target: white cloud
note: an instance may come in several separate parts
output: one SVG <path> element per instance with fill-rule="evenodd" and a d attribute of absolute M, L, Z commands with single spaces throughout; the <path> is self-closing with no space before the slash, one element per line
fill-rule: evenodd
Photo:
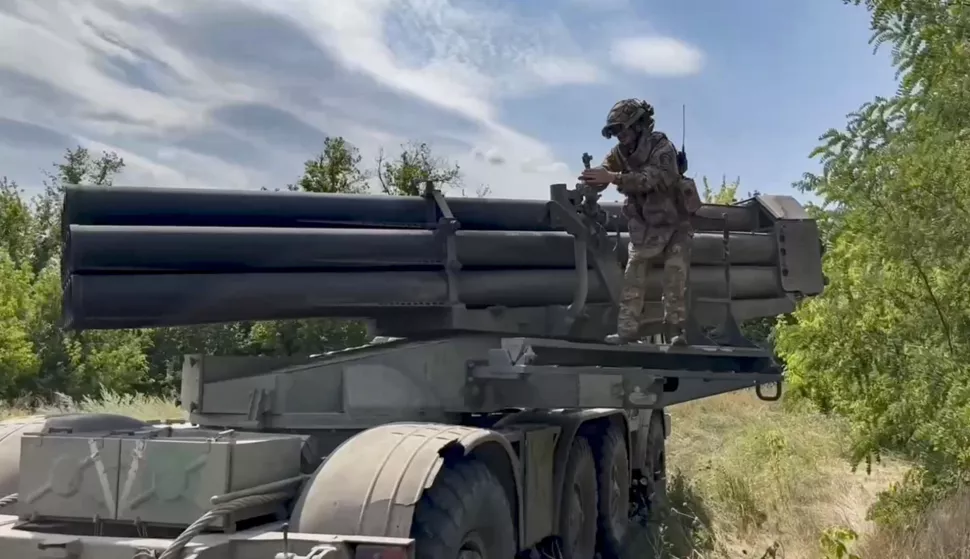
<path fill-rule="evenodd" d="M 570 84 L 590 84 L 603 79 L 598 69 L 581 57 L 563 24 L 553 16 L 541 22 L 526 20 L 493 9 L 460 7 L 447 0 L 361 0 L 336 6 L 309 1 L 246 0 L 267 9 L 273 9 L 308 31 L 346 67 L 363 72 L 389 87 L 404 92 L 480 124 L 479 130 L 459 140 L 472 145 L 470 150 L 450 154 L 463 168 L 469 183 L 486 182 L 494 194 L 501 196 L 544 196 L 544 188 L 551 182 L 559 182 L 570 176 L 548 146 L 503 124 L 497 117 L 497 105 L 501 99 L 542 88 Z M 525 166 L 525 162 L 538 161 L 540 165 Z M 483 162 L 482 153 L 491 153 Z"/>
<path fill-rule="evenodd" d="M 213 180 L 229 185 L 250 186 L 246 169 L 208 157 L 182 152 L 176 157 L 160 157 L 158 152 L 137 154 L 116 143 L 99 139 L 130 136 L 157 136 L 173 130 L 196 128 L 206 124 L 206 109 L 225 102 L 258 99 L 258 88 L 220 79 L 219 75 L 203 69 L 148 28 L 138 26 L 117 16 L 112 9 L 126 4 L 116 0 L 38 3 L 16 0 L 7 6 L 11 13 L 0 13 L 0 71 L 14 72 L 0 81 L 0 90 L 3 94 L 0 117 L 6 117 L 68 133 L 78 142 L 93 150 L 110 149 L 125 157 L 126 170 L 122 178 L 124 182 L 178 186 L 212 185 Z M 149 55 L 167 69 L 167 74 L 153 77 L 167 91 L 152 91 L 120 81 L 106 71 L 106 60 L 136 65 Z M 50 106 L 41 99 L 32 99 L 29 90 L 17 95 L 17 80 L 29 81 L 34 91 L 47 84 L 46 94 L 55 96 L 64 106 Z M 56 147 L 58 155 L 70 145 Z"/>
<path fill-rule="evenodd" d="M 597 69 L 582 57 L 579 45 L 571 40 L 569 31 L 555 16 L 529 19 L 483 6 L 479 8 L 460 6 L 448 0 L 359 0 L 333 5 L 310 0 L 282 2 L 274 0 L 244 0 L 265 9 L 273 10 L 309 31 L 346 66 L 368 74 L 384 84 L 488 125 L 496 124 L 495 105 L 499 99 L 527 90 L 566 84 L 593 83 L 603 78 Z"/>
<path fill-rule="evenodd" d="M 59 3 L 54 0 L 42 4 L 22 1 L 14 3 L 20 10 L 20 18 L 0 13 L 0 67 L 12 68 L 32 77 L 61 86 L 88 102 L 90 111 L 138 115 L 138 120 L 152 126 L 180 125 L 197 122 L 197 110 L 205 105 L 205 99 L 221 100 L 247 94 L 239 86 L 216 82 L 216 76 L 202 72 L 190 61 L 147 29 L 141 28 L 119 19 L 104 7 L 117 3 L 113 1 Z M 173 74 L 191 82 L 193 88 L 186 88 L 176 97 L 130 87 L 114 79 L 97 66 L 98 54 L 129 61 L 137 59 L 138 55 L 120 43 L 139 45 L 170 67 Z M 91 22 L 98 22 L 96 30 Z M 71 6 L 64 10 L 56 9 Z"/>
<path fill-rule="evenodd" d="M 654 76 L 684 76 L 698 73 L 702 69 L 704 62 L 703 52 L 688 43 L 669 37 L 630 37 L 614 41 L 610 54 L 613 63 L 628 70 Z"/>
<path fill-rule="evenodd" d="M 506 158 L 497 147 L 493 146 L 486 149 L 477 148 L 473 150 L 473 154 L 477 160 L 486 161 L 494 165 L 501 165 L 506 163 Z"/>
<path fill-rule="evenodd" d="M 542 80 L 551 85 L 584 84 L 595 83 L 601 80 L 603 76 L 598 67 L 580 58 L 548 57 L 534 62 L 531 67 L 534 73 Z"/>
<path fill-rule="evenodd" d="M 461 164 L 470 190 L 485 182 L 495 196 L 544 197 L 549 183 L 572 181 L 575 176 L 546 143 L 508 124 L 507 102 L 534 97 L 559 86 L 587 86 L 609 82 L 606 71 L 590 61 L 604 57 L 609 45 L 572 39 L 576 33 L 554 11 L 532 16 L 514 12 L 520 4 L 510 1 L 505 7 L 446 0 L 207 0 L 7 0 L 0 9 L 0 117 L 36 127 L 36 137 L 54 147 L 57 138 L 75 138 L 96 150 L 105 147 L 116 150 L 130 163 L 124 182 L 247 187 L 280 186 L 296 178 L 303 160 L 316 153 L 324 135 L 342 135 L 357 146 L 369 164 L 382 146 L 390 150 L 410 139 L 430 141 L 435 152 Z M 0 170 L 17 167 L 13 154 L 26 148 L 0 150 Z M 52 157 L 68 146 L 55 145 Z"/>
<path fill-rule="evenodd" d="M 194 187 L 216 187 L 228 185 L 234 185 L 241 188 L 258 188 L 263 185 L 254 174 L 224 163 L 214 158 L 203 156 L 175 148 L 163 147 L 149 157 L 134 153 L 121 146 L 107 144 L 83 137 L 78 137 L 81 144 L 96 152 L 113 151 L 124 159 L 126 165 L 125 182 L 132 185 L 144 185 Z"/>

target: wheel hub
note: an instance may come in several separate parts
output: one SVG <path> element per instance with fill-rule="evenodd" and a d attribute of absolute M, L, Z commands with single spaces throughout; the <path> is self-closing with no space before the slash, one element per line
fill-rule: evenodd
<path fill-rule="evenodd" d="M 485 547 L 480 536 L 475 532 L 467 534 L 460 548 L 456 559 L 490 559 L 484 551 Z"/>

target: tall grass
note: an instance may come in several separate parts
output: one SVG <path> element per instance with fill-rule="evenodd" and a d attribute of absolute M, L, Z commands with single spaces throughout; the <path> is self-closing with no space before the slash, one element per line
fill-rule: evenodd
<path fill-rule="evenodd" d="M 889 459 L 869 474 L 851 471 L 844 453 L 848 439 L 848 426 L 838 420 L 805 410 L 785 409 L 782 403 L 768 403 L 758 400 L 752 391 L 742 391 L 677 406 L 669 410 L 673 421 L 667 461 L 670 472 L 670 511 L 667 515 L 666 530 L 678 544 L 667 546 L 669 558 L 773 557 L 794 559 L 823 557 L 821 541 L 833 528 L 846 528 L 864 537 L 874 532 L 874 526 L 866 520 L 866 513 L 878 492 L 903 475 L 906 465 Z"/>
<path fill-rule="evenodd" d="M 167 420 L 185 420 L 188 415 L 170 399 L 138 394 L 120 394 L 103 389 L 97 397 L 86 397 L 79 401 L 58 393 L 53 403 L 39 403 L 26 400 L 7 407 L 0 408 L 0 419 L 8 420 L 37 415 L 67 413 L 108 413 L 125 415 L 146 421 Z"/>

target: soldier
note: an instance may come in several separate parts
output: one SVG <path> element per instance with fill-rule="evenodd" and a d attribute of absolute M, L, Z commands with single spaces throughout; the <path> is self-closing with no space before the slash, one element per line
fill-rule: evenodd
<path fill-rule="evenodd" d="M 618 143 L 606 156 L 601 166 L 585 170 L 579 178 L 600 191 L 614 183 L 626 199 L 622 210 L 628 221 L 630 237 L 629 254 L 620 299 L 617 332 L 607 337 L 609 343 L 634 343 L 640 341 L 639 331 L 644 313 L 645 293 L 650 266 L 658 260 L 663 262 L 663 304 L 665 333 L 671 345 L 686 345 L 685 328 L 687 308 L 687 278 L 693 234 L 683 196 L 677 149 L 663 133 L 654 131 L 654 107 L 639 99 L 626 99 L 616 103 L 609 112 L 602 134 L 607 139 L 616 136 Z"/>

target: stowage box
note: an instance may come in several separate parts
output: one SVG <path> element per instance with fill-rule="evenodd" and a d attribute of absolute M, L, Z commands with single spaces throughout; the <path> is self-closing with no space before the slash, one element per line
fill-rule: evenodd
<path fill-rule="evenodd" d="M 159 525 L 186 526 L 213 508 L 210 498 L 298 476 L 300 472 L 303 437 L 295 435 L 188 429 L 152 428 L 141 431 L 118 433 L 83 433 L 25 434 L 22 440 L 18 514 L 21 518 L 50 518 L 92 521 L 118 521 Z M 234 522 L 270 512 L 268 506 L 235 512 L 229 521 Z M 221 519 L 212 526 L 225 525 L 227 519 Z"/>

